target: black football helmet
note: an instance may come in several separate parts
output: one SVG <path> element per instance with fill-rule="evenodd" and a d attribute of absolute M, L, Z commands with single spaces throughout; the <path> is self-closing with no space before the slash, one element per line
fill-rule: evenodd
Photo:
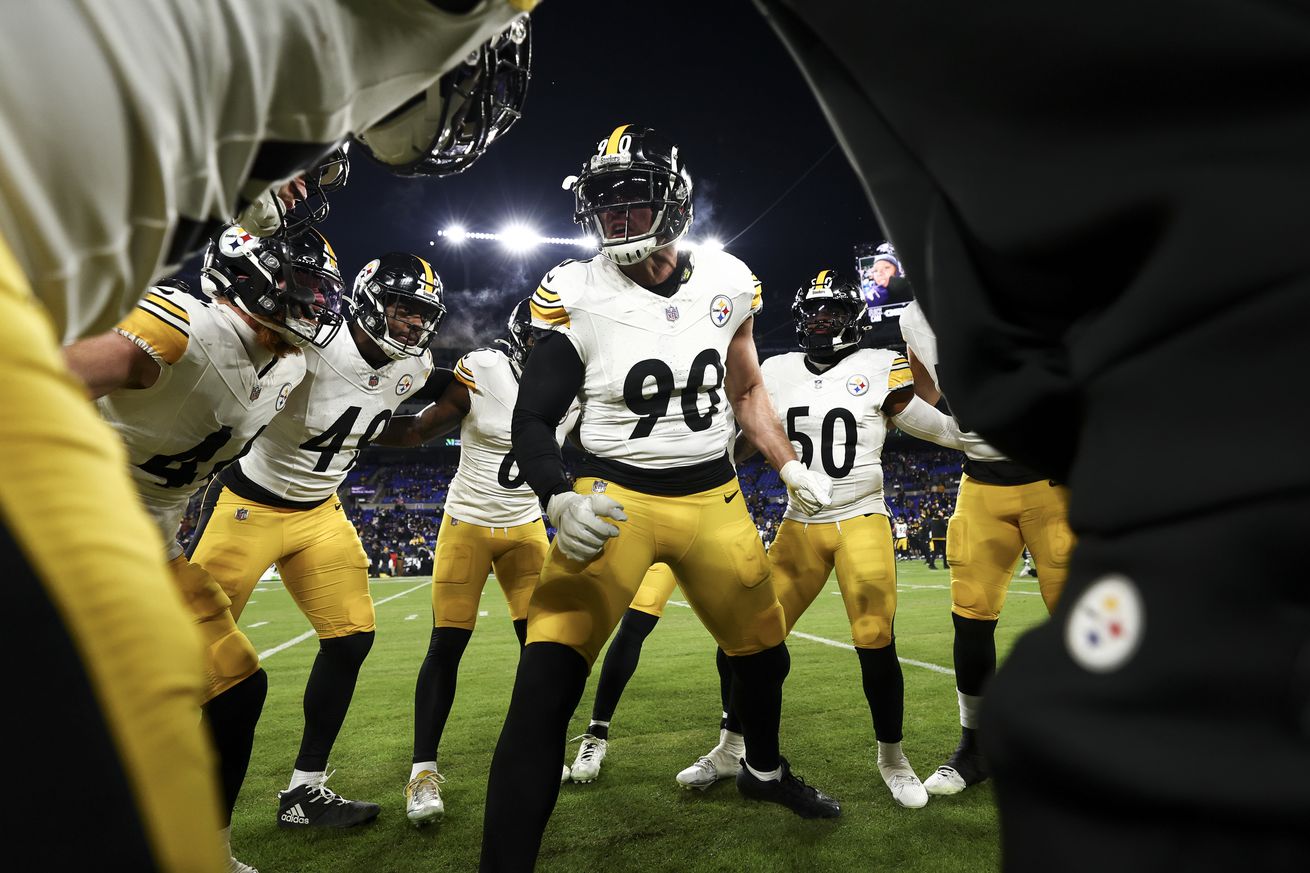
<path fill-rule="evenodd" d="M 393 252 L 368 262 L 357 275 L 345 301 L 349 317 L 363 328 L 387 356 L 395 360 L 419 356 L 428 350 L 446 314 L 443 283 L 429 262 L 412 254 Z"/>
<path fill-rule="evenodd" d="M 507 336 L 501 343 L 505 348 L 515 369 L 521 373 L 536 338 L 532 324 L 532 318 L 530 308 L 530 298 L 525 298 L 512 309 L 507 322 Z"/>
<path fill-rule="evenodd" d="M 290 238 L 280 235 L 264 238 L 255 237 L 237 225 L 229 225 L 210 240 L 204 254 L 201 272 L 202 288 L 208 296 L 228 299 L 259 322 L 273 329 L 294 345 L 327 346 L 342 324 L 341 305 L 342 281 L 333 249 L 320 232 L 312 229 Z"/>
<path fill-rule="evenodd" d="M 623 124 L 613 130 L 584 165 L 572 187 L 575 197 L 574 221 L 597 235 L 604 255 L 617 264 L 639 263 L 657 250 L 673 244 L 689 231 L 693 217 L 691 176 L 680 157 L 677 146 L 649 128 Z M 633 209 L 649 209 L 651 214 L 650 228 L 634 233 L 631 224 Z M 616 217 L 622 213 L 621 228 Z"/>
<path fill-rule="evenodd" d="M 873 327 L 862 293 L 856 284 L 841 277 L 836 270 L 824 269 L 796 292 L 792 308 L 800 347 L 808 354 L 822 355 L 842 350 L 858 344 L 865 333 Z"/>
<path fill-rule="evenodd" d="M 367 155 L 400 176 L 447 176 L 466 171 L 496 139 L 506 134 L 520 116 L 530 77 L 531 49 L 531 24 L 527 15 L 516 18 L 510 25 L 430 86 L 355 138 Z"/>
<path fill-rule="evenodd" d="M 344 187 L 348 180 L 350 168 L 348 152 L 350 143 L 346 141 L 336 148 L 325 158 L 302 175 L 306 189 L 303 198 L 298 195 L 292 208 L 284 213 L 281 232 L 289 236 L 298 235 L 310 227 L 321 223 L 328 217 L 330 204 L 328 194 Z"/>

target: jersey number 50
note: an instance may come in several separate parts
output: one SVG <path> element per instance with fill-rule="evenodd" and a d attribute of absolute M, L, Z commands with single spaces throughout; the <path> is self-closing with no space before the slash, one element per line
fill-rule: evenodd
<path fill-rule="evenodd" d="M 844 478 L 854 466 L 857 430 L 855 416 L 850 410 L 840 407 L 834 407 L 823 418 L 820 431 L 821 441 L 821 461 L 824 472 L 832 479 Z M 808 468 L 814 458 L 814 447 L 812 439 L 799 427 L 799 420 L 809 416 L 809 407 L 801 406 L 788 409 L 786 416 L 788 438 L 801 447 L 801 462 Z M 842 459 L 840 465 L 835 460 L 836 436 L 836 425 L 839 420 L 843 425 Z"/>

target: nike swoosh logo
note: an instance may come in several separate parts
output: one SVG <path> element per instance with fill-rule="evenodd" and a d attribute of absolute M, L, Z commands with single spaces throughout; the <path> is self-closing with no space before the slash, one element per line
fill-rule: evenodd
<path fill-rule="evenodd" d="M 739 492 L 735 489 L 732 493 L 724 497 L 725 504 L 730 503 L 733 499 Z"/>

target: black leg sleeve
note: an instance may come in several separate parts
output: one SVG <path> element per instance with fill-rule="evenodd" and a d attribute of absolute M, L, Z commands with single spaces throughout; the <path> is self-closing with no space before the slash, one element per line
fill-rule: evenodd
<path fill-rule="evenodd" d="M 952 620 L 955 628 L 953 654 L 958 690 L 965 694 L 980 696 L 987 682 L 996 671 L 996 653 L 994 637 L 997 621 L 965 618 L 952 612 Z"/>
<path fill-rule="evenodd" d="M 755 770 L 770 771 L 780 766 L 779 735 L 783 683 L 790 670 L 790 656 L 784 643 L 755 654 L 728 658 L 734 675 L 733 703 L 741 720 L 747 751 L 747 760 Z"/>
<path fill-rule="evenodd" d="M 903 676 L 894 641 L 887 646 L 879 649 L 856 648 L 861 669 L 863 689 L 871 712 L 876 739 L 881 742 L 899 742 L 903 739 L 904 687 Z"/>
<path fill-rule="evenodd" d="M 658 618 L 641 611 L 628 609 L 610 645 L 603 662 L 591 718 L 592 722 L 610 722 L 626 686 L 636 669 L 644 641 L 657 624 Z M 609 737 L 595 734 L 604 740 Z"/>
<path fill-rule="evenodd" d="M 436 761 L 439 744 L 455 697 L 459 664 L 472 633 L 468 629 L 452 627 L 437 627 L 432 630 L 428 651 L 420 670 L 416 684 L 413 751 L 413 762 Z"/>
<path fill-rule="evenodd" d="M 716 663 L 720 684 L 722 711 L 727 714 L 721 719 L 720 728 L 735 733 L 742 734 L 742 728 L 733 703 L 733 677 L 728 655 L 720 648 L 716 648 Z"/>
<path fill-rule="evenodd" d="M 251 676 L 209 701 L 204 707 L 204 717 L 210 731 L 218 759 L 224 806 L 221 811 L 224 825 L 228 824 L 246 774 L 252 750 L 254 734 L 267 694 L 267 675 L 261 667 Z"/>
<path fill-rule="evenodd" d="M 527 618 L 515 620 L 512 622 L 515 633 L 521 648 L 526 645 L 527 631 Z"/>
<path fill-rule="evenodd" d="M 375 633 L 371 631 L 338 638 L 320 640 L 320 648 L 307 683 L 303 703 L 305 723 L 300 750 L 295 765 L 296 769 L 311 772 L 324 770 L 332 747 L 343 723 L 350 704 L 360 668 L 373 644 Z"/>
<path fill-rule="evenodd" d="M 535 642 L 525 647 L 521 656 L 509 709 L 491 764 L 486 800 L 480 870 L 484 873 L 530 873 L 534 866 L 544 831 L 556 801 L 569 720 L 582 695 L 589 669 L 583 657 L 571 648 L 557 643 Z"/>

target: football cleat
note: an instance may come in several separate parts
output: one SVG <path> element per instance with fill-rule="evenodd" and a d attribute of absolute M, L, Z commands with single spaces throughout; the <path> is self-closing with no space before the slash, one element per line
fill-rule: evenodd
<path fill-rule="evenodd" d="M 444 803 L 440 793 L 440 784 L 444 783 L 445 779 L 433 770 L 423 770 L 414 778 L 410 780 L 404 790 L 406 802 L 406 815 L 409 821 L 418 828 L 441 819 L 444 815 Z"/>
<path fill-rule="evenodd" d="M 924 787 L 929 795 L 947 796 L 957 794 L 966 788 L 986 780 L 990 773 L 981 754 L 973 748 L 966 750 L 963 741 L 946 763 L 939 767 L 924 783 Z"/>
<path fill-rule="evenodd" d="M 837 801 L 793 774 L 785 758 L 781 758 L 781 778 L 777 780 L 761 780 L 755 777 L 743 763 L 735 778 L 739 792 L 746 798 L 783 805 L 802 818 L 831 818 L 840 816 L 840 807 Z"/>
<path fill-rule="evenodd" d="M 332 773 L 328 773 L 315 783 L 303 784 L 287 790 L 278 792 L 279 811 L 277 825 L 283 828 L 342 828 L 355 826 L 373 821 L 380 814 L 380 805 L 373 803 L 349 800 L 326 788 L 325 783 Z"/>
<path fill-rule="evenodd" d="M 567 764 L 563 764 L 562 766 L 561 785 L 571 780 L 571 769 Z"/>
<path fill-rule="evenodd" d="M 902 807 L 911 808 L 923 808 L 927 803 L 929 798 L 924 786 L 913 770 L 907 758 L 902 755 L 899 760 L 888 763 L 878 761 L 878 767 L 884 782 L 891 792 L 894 801 Z"/>
<path fill-rule="evenodd" d="M 590 734 L 585 734 L 578 738 L 582 741 L 574 763 L 570 769 L 572 781 L 576 783 L 589 783 L 595 781 L 599 776 L 602 763 L 607 751 L 607 740 L 597 738 Z"/>
<path fill-rule="evenodd" d="M 260 873 L 257 869 L 249 865 L 243 863 L 234 857 L 230 856 L 228 862 L 227 873 Z"/>
<path fill-rule="evenodd" d="M 677 774 L 676 780 L 680 787 L 687 789 L 705 790 L 718 781 L 735 777 L 741 769 L 740 751 L 729 750 L 721 743 L 690 766 Z"/>

